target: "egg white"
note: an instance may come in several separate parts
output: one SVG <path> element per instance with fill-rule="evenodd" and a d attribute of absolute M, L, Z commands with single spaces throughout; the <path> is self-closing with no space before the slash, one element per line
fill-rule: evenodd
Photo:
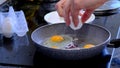
<path fill-rule="evenodd" d="M 52 42 L 50 39 L 51 37 L 48 38 L 43 41 L 43 44 L 44 46 L 52 48 L 52 46 L 57 46 L 58 48 L 56 49 L 65 49 L 65 46 L 69 44 L 70 42 L 71 44 L 72 39 L 73 38 L 68 35 L 59 35 L 61 36 L 65 39 L 64 40 L 60 42 Z"/>

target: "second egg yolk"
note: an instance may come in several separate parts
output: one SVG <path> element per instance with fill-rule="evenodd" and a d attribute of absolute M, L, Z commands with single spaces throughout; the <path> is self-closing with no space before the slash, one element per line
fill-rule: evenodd
<path fill-rule="evenodd" d="M 96 46 L 92 44 L 86 44 L 86 46 L 85 44 L 83 48 L 91 48 Z"/>

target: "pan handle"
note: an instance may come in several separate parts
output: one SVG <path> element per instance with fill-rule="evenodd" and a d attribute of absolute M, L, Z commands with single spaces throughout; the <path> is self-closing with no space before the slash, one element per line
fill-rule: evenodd
<path fill-rule="evenodd" d="M 112 48 L 116 48 L 120 47 L 120 39 L 112 39 L 108 45 L 106 46 Z"/>

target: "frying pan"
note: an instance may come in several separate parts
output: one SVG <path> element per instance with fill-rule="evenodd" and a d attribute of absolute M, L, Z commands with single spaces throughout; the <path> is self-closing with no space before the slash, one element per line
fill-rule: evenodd
<path fill-rule="evenodd" d="M 54 59 L 69 60 L 77 60 L 90 58 L 95 56 L 96 55 L 100 54 L 103 50 L 104 48 L 109 46 L 110 47 L 115 47 L 113 48 L 119 47 L 120 43 L 120 40 L 118 39 L 116 39 L 112 41 L 110 40 L 111 36 L 111 35 L 110 31 L 103 27 L 96 25 L 85 23 L 82 27 L 81 29 L 75 31 L 68 27 L 67 27 L 65 23 L 58 23 L 56 24 L 50 24 L 40 27 L 39 27 L 32 32 L 31 37 L 32 41 L 34 42 L 36 47 L 39 52 L 49 57 Z M 95 47 L 89 48 L 85 49 L 87 48 L 73 49 L 56 49 L 48 47 L 45 46 L 40 43 L 47 38 L 57 34 L 57 35 L 66 34 L 71 34 L 76 37 L 78 38 L 82 38 L 86 43 L 91 43 L 95 44 Z"/>

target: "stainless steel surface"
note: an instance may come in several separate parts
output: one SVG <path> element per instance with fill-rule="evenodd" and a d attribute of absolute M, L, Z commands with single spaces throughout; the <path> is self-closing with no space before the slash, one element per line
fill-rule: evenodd
<path fill-rule="evenodd" d="M 120 9 L 120 8 L 116 8 L 116 9 L 109 10 L 99 11 L 94 11 L 94 14 L 97 16 L 108 16 L 113 15 L 119 13 Z"/>
<path fill-rule="evenodd" d="M 94 14 L 98 16 L 106 16 L 115 14 L 119 12 L 120 6 L 120 1 L 118 0 L 108 0 L 106 3 L 99 7 L 100 8 L 95 9 Z"/>
<path fill-rule="evenodd" d="M 113 10 L 119 8 L 120 8 L 120 1 L 118 0 L 108 0 L 108 1 L 98 8 L 94 10 L 98 12 L 99 11 L 100 13 L 100 11 Z"/>

